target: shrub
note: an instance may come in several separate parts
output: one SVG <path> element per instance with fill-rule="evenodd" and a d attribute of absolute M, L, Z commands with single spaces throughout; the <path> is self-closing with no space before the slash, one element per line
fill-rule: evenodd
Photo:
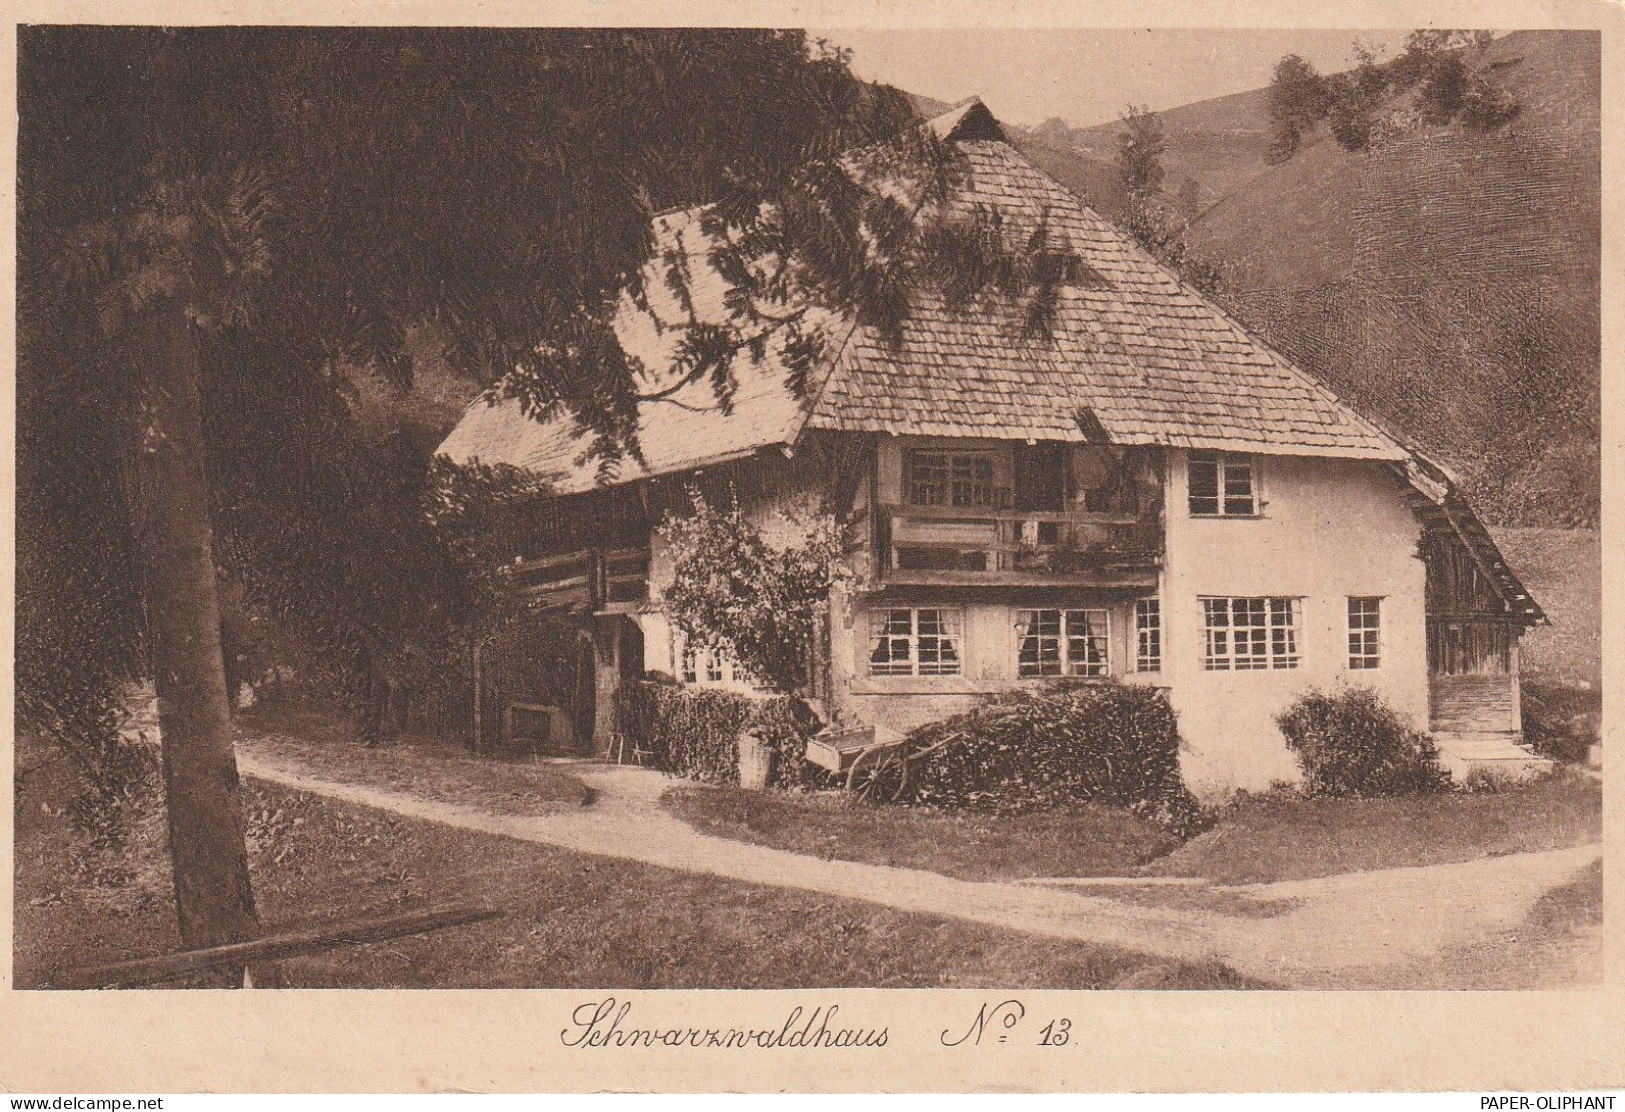
<path fill-rule="evenodd" d="M 1448 786 L 1450 775 L 1438 763 L 1438 752 L 1429 736 L 1416 730 L 1368 688 L 1350 688 L 1334 693 L 1311 690 L 1275 719 L 1304 774 L 1304 793 L 1311 796 L 1350 797 L 1396 796 L 1439 791 Z"/>
<path fill-rule="evenodd" d="M 831 585 L 839 572 L 836 559 L 841 550 L 841 531 L 834 516 L 802 505 L 780 511 L 781 524 L 794 540 L 772 539 L 735 504 L 724 510 L 713 508 L 697 490 L 690 490 L 691 507 L 687 513 L 669 515 L 661 528 L 674 560 L 674 579 L 665 592 L 666 609 L 691 646 L 722 650 L 758 685 L 781 693 L 805 689 L 810 679 L 808 665 L 826 609 Z"/>
<path fill-rule="evenodd" d="M 909 802 L 1001 814 L 1014 814 L 1088 801 L 1124 806 L 1185 836 L 1201 826 L 1201 809 L 1183 783 L 1179 768 L 1177 718 L 1163 691 L 1132 685 L 1060 683 L 1041 688 L 996 693 L 971 712 L 914 730 L 905 742 L 912 748 L 938 747 L 918 766 L 910 787 Z"/>
<path fill-rule="evenodd" d="M 1522 688 L 1522 714 L 1525 739 L 1540 756 L 1568 763 L 1583 763 L 1588 760 L 1590 747 L 1599 742 L 1601 701 L 1600 691 L 1538 682 L 1526 682 Z"/>
<path fill-rule="evenodd" d="M 802 787 L 813 770 L 805 763 L 806 742 L 819 727 L 817 716 L 799 699 L 787 696 L 756 698 L 735 692 L 687 688 L 645 681 L 622 686 L 618 708 L 619 728 L 639 749 L 652 754 L 654 766 L 674 775 L 703 782 L 732 785 L 739 782 L 738 734 L 749 729 L 777 753 L 774 787 Z"/>

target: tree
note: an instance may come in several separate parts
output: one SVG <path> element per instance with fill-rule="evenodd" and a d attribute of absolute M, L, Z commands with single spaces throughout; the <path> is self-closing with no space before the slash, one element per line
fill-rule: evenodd
<path fill-rule="evenodd" d="M 26 723 L 89 755 L 112 750 L 111 684 L 148 669 L 157 677 L 179 926 L 188 947 L 240 940 L 255 931 L 220 654 L 215 560 L 241 561 L 248 579 L 294 589 L 266 531 L 234 502 L 263 480 L 255 452 L 223 435 L 220 399 L 253 398 L 266 383 L 309 433 L 350 367 L 410 383 L 409 329 L 432 324 L 453 363 L 522 401 L 535 417 L 571 413 L 607 452 L 634 451 L 639 368 L 620 351 L 606 322 L 649 258 L 651 211 L 711 199 L 713 220 L 805 261 L 803 279 L 834 297 L 851 297 L 864 261 L 846 246 L 889 201 L 836 180 L 839 153 L 897 135 L 908 110 L 896 94 L 854 81 L 843 57 L 790 32 L 438 31 L 347 29 L 137 29 L 34 27 L 21 32 L 19 167 L 19 442 L 32 457 L 19 470 L 19 523 L 40 532 L 19 545 L 19 709 Z M 273 518 L 290 529 L 331 523 L 332 500 L 293 495 Z M 748 339 L 718 336 L 691 368 L 728 390 L 728 354 Z M 236 425 L 249 430 L 268 410 L 259 399 Z M 336 572 L 312 585 L 354 586 Z M 763 212 L 796 213 L 797 222 L 764 220 Z"/>
<path fill-rule="evenodd" d="M 1314 67 L 1298 54 L 1288 54 L 1277 63 L 1266 95 L 1270 125 L 1270 140 L 1266 156 L 1269 161 L 1276 163 L 1290 159 L 1299 149 L 1304 135 L 1324 118 L 1331 104 L 1325 81 Z"/>
<path fill-rule="evenodd" d="M 1519 104 L 1489 81 L 1480 57 L 1493 39 L 1492 32 L 1426 29 L 1410 33 L 1404 54 L 1386 63 L 1379 62 L 1374 51 L 1359 42 L 1355 43 L 1356 69 L 1347 73 L 1322 76 L 1299 55 L 1289 55 L 1278 61 L 1267 96 L 1271 130 L 1267 159 L 1273 163 L 1285 162 L 1300 150 L 1304 137 L 1325 120 L 1339 146 L 1351 151 L 1367 149 L 1386 135 L 1401 133 L 1420 124 L 1440 127 L 1458 121 L 1472 130 L 1487 131 L 1517 116 Z M 1406 111 L 1390 97 L 1413 93 L 1414 107 Z"/>
<path fill-rule="evenodd" d="M 808 665 L 817 651 L 816 643 L 832 586 L 841 576 L 842 530 L 834 515 L 806 506 L 786 521 L 788 536 L 772 540 L 734 504 L 719 510 L 696 489 L 687 512 L 669 515 L 661 527 L 674 559 L 674 580 L 665 593 L 665 604 L 691 647 L 720 650 L 757 684 L 773 692 L 806 694 L 814 680 Z"/>
<path fill-rule="evenodd" d="M 1166 148 L 1163 126 L 1160 117 L 1145 107 L 1130 104 L 1123 119 L 1125 127 L 1118 137 L 1118 173 L 1130 197 L 1143 197 L 1160 192 L 1164 174 L 1161 158 Z"/>
<path fill-rule="evenodd" d="M 636 453 L 639 404 L 702 380 L 728 405 L 736 357 L 755 354 L 775 329 L 803 375 L 823 350 L 807 306 L 838 306 L 895 330 L 909 310 L 902 273 L 930 243 L 893 186 L 906 182 L 917 206 L 938 197 L 959 167 L 895 91 L 854 80 L 844 54 L 787 31 L 28 28 L 19 41 L 19 444 L 18 523 L 39 532 L 19 544 L 19 707 L 23 722 L 73 748 L 93 778 L 116 766 L 116 681 L 156 674 L 180 933 L 188 947 L 235 941 L 255 930 L 219 646 L 217 563 L 290 624 L 360 690 L 419 621 L 460 604 L 455 582 L 422 594 L 444 575 L 396 510 L 411 499 L 385 485 L 340 401 L 350 376 L 373 373 L 403 389 L 413 381 L 413 340 L 434 335 L 445 360 L 537 419 L 572 418 L 604 461 Z M 702 205 L 715 268 L 731 286 L 728 321 L 671 321 L 683 334 L 676 378 L 652 387 L 611 326 L 624 299 L 643 304 L 655 211 Z M 1017 270 L 1048 291 L 1069 272 L 1057 250 L 1029 242 Z M 674 263 L 663 277 L 677 291 L 686 280 Z"/>
<path fill-rule="evenodd" d="M 1161 118 L 1146 107 L 1130 105 L 1123 118 L 1124 128 L 1118 135 L 1117 173 L 1128 193 L 1122 217 L 1123 228 L 1153 257 L 1176 272 L 1185 282 L 1206 293 L 1217 293 L 1224 285 L 1223 266 L 1190 245 L 1189 227 L 1199 213 L 1196 199 L 1198 187 L 1192 178 L 1182 182 L 1179 198 L 1173 203 L 1163 196 L 1162 183 L 1166 175 L 1161 158 L 1167 146 Z"/>
<path fill-rule="evenodd" d="M 1388 69 L 1378 63 L 1376 53 L 1369 47 L 1357 41 L 1354 48 L 1358 64 L 1354 72 L 1328 78 L 1330 129 L 1335 140 L 1346 150 L 1362 150 L 1370 146 L 1378 128 L 1377 117 L 1390 82 Z"/>

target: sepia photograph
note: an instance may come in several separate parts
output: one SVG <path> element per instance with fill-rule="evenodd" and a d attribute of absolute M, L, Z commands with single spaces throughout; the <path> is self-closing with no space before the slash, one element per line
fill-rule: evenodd
<path fill-rule="evenodd" d="M 1008 994 L 1036 990 L 1591 990 L 1603 988 L 1602 33 L 1587 29 L 1249 28 L 154 26 L 31 22 L 16 31 L 15 684 L 11 986 L 34 998 L 108 989 L 542 989 L 583 991 L 547 1035 L 593 1047 L 642 1026 L 615 1009 L 641 990 L 979 989 L 993 993 L 930 1038 L 980 1038 Z M 876 1027 L 848 1004 L 805 1013 L 805 1038 L 862 1048 Z"/>

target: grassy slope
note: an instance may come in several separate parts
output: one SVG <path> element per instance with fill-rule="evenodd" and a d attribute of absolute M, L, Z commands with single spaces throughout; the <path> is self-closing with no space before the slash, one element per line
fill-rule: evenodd
<path fill-rule="evenodd" d="M 1217 826 L 1144 870 L 1150 875 L 1202 877 L 1224 885 L 1315 877 L 1362 870 L 1466 861 L 1489 856 L 1551 849 L 1597 841 L 1601 836 L 1601 787 L 1594 780 L 1572 773 L 1491 794 L 1452 793 L 1435 797 L 1371 800 L 1317 800 L 1265 797 L 1241 801 L 1224 811 Z"/>
<path fill-rule="evenodd" d="M 1252 985 L 1219 966 L 1179 966 L 1109 947 L 1065 943 L 867 904 L 616 861 L 421 822 L 251 782 L 248 788 L 253 877 L 262 918 L 272 929 L 454 900 L 494 904 L 508 913 L 496 921 L 287 961 L 282 967 L 287 987 L 638 987 L 642 988 L 879 987 L 1109 987 L 1130 976 L 1163 987 L 1222 988 Z M 136 823 L 130 845 L 114 853 L 95 854 L 58 808 L 69 787 L 61 762 L 27 777 L 16 814 L 14 974 L 18 987 L 41 987 L 53 968 L 118 960 L 176 948 L 160 815 L 154 807 Z M 78 864 L 115 865 L 128 874 L 117 884 L 91 884 L 75 871 Z M 20 767 L 32 767 L 43 757 L 35 752 Z"/>
<path fill-rule="evenodd" d="M 664 802 L 675 814 L 706 833 L 821 857 L 924 869 L 969 880 L 1125 875 L 1176 846 L 1178 841 L 1156 826 L 1117 808 L 1084 805 L 1071 812 L 997 818 L 961 813 L 932 813 L 866 805 L 839 795 L 799 796 L 728 789 L 678 788 L 667 793 Z"/>
<path fill-rule="evenodd" d="M 1287 794 L 1246 799 L 1220 812 L 1215 828 L 1183 845 L 1153 826 L 1112 807 L 1081 807 L 1071 814 L 1038 814 L 1004 819 L 863 806 L 843 799 L 684 788 L 667 793 L 666 804 L 684 820 L 713 835 L 824 857 L 925 869 L 972 880 L 1018 880 L 1036 877 L 1179 876 L 1203 878 L 1218 884 L 1266 882 L 1382 868 L 1458 862 L 1593 842 L 1601 836 L 1601 787 L 1581 775 L 1564 775 L 1491 794 L 1464 794 L 1379 800 L 1310 800 Z"/>
<path fill-rule="evenodd" d="M 1507 561 L 1547 613 L 1551 624 L 1531 630 L 1522 641 L 1522 660 L 1525 680 L 1601 689 L 1601 537 L 1598 531 L 1520 528 L 1496 528 L 1492 532 Z"/>
<path fill-rule="evenodd" d="M 1197 180 L 1206 210 L 1192 231 L 1197 246 L 1226 263 L 1232 279 L 1225 300 L 1243 322 L 1354 402 L 1387 414 L 1464 471 L 1473 496 L 1500 519 L 1557 522 L 1594 519 L 1598 485 L 1594 430 L 1578 417 L 1595 409 L 1598 357 L 1600 182 L 1598 177 L 1600 65 L 1596 37 L 1586 32 L 1509 33 L 1491 44 L 1486 56 L 1493 79 L 1523 106 L 1515 121 L 1487 136 L 1433 127 L 1373 152 L 1347 153 L 1321 131 L 1291 161 L 1266 165 L 1267 114 L 1263 89 L 1164 111 L 1170 193 L 1186 175 Z M 1084 161 L 1111 163 L 1118 124 L 1070 132 L 1070 144 Z M 1110 200 L 1089 195 L 1087 176 L 1051 170 L 1111 215 Z M 1549 425 L 1536 424 L 1542 411 L 1555 406 Z"/>
<path fill-rule="evenodd" d="M 1267 121 L 1263 90 L 1256 90 L 1189 104 L 1159 113 L 1167 143 L 1163 160 L 1169 194 L 1175 193 L 1185 178 L 1196 181 L 1204 208 L 1236 193 L 1264 169 L 1264 151 L 1268 144 Z M 1115 159 L 1121 123 L 1115 122 L 1072 130 L 1069 143 L 1085 155 L 1110 164 Z"/>
<path fill-rule="evenodd" d="M 440 739 L 412 736 L 393 738 L 372 749 L 362 748 L 350 722 L 314 704 L 281 703 L 250 708 L 239 716 L 239 743 L 248 754 L 305 770 L 316 776 L 412 793 L 450 803 L 479 806 L 500 813 L 537 814 L 557 809 L 579 807 L 590 801 L 590 791 L 581 780 L 551 765 L 521 757 L 506 759 L 487 755 L 474 760 L 461 746 Z"/>

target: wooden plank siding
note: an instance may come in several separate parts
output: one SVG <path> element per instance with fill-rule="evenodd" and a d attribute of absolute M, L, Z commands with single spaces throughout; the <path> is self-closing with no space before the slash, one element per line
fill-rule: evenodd
<path fill-rule="evenodd" d="M 1469 675 L 1434 675 L 1430 682 L 1430 726 L 1433 731 L 1448 733 L 1515 732 L 1521 730 L 1517 678 L 1510 674 Z"/>

